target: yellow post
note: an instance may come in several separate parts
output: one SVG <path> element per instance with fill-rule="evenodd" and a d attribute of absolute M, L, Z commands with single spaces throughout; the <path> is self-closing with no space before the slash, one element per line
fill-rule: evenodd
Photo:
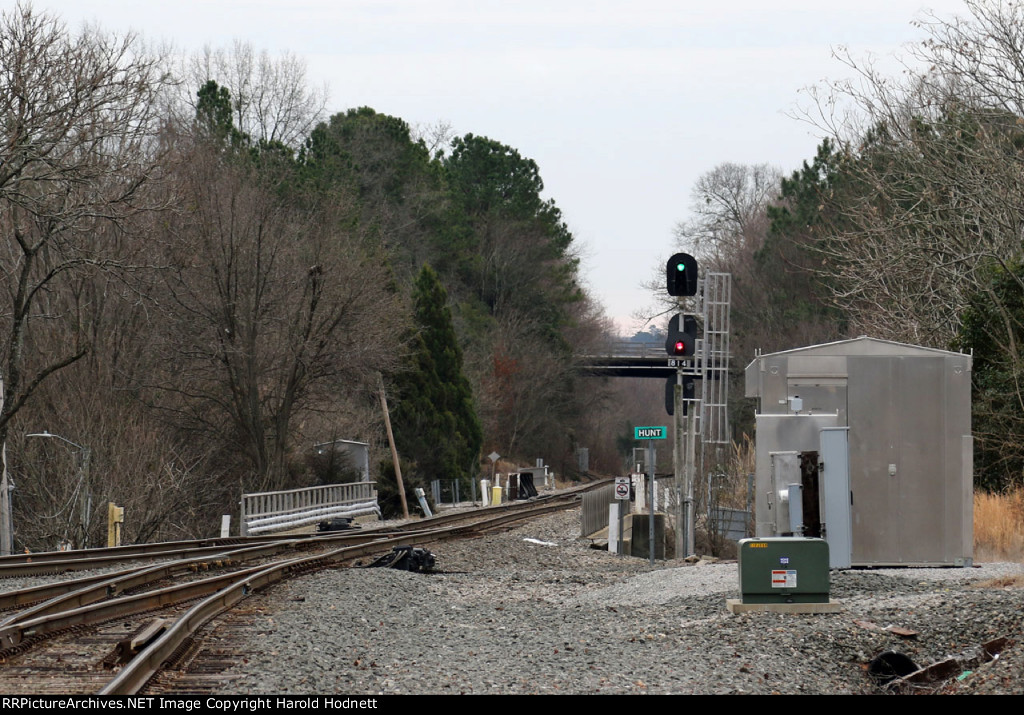
<path fill-rule="evenodd" d="M 113 502 L 108 502 L 108 538 L 107 543 L 108 547 L 121 546 L 121 525 L 124 521 L 124 508 L 116 506 Z"/>

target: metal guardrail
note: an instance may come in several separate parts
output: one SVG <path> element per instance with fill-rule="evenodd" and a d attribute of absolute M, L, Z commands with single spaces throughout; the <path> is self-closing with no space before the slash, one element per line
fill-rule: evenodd
<path fill-rule="evenodd" d="M 593 534 L 608 526 L 609 505 L 615 501 L 614 483 L 598 488 L 583 494 L 581 521 L 581 536 L 588 537 Z"/>
<path fill-rule="evenodd" d="M 374 481 L 329 485 L 292 490 L 247 494 L 242 495 L 240 508 L 241 534 L 245 536 L 259 533 L 296 528 L 332 518 L 351 517 L 374 514 L 380 516 Z"/>

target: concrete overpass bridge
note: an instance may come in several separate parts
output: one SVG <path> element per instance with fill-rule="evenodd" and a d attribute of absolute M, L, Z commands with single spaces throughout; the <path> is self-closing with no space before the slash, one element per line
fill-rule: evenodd
<path fill-rule="evenodd" d="M 680 363 L 695 365 L 696 357 L 680 358 L 668 356 L 663 342 L 646 342 L 616 341 L 607 344 L 604 350 L 586 355 L 577 356 L 577 364 L 579 369 L 586 374 L 597 376 L 631 377 L 638 378 L 665 378 L 675 376 Z"/>

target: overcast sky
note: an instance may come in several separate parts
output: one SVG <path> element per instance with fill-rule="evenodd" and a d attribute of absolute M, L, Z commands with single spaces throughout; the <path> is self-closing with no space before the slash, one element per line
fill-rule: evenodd
<path fill-rule="evenodd" d="M 329 86 L 331 113 L 364 105 L 420 126 L 449 122 L 456 133 L 484 135 L 513 147 L 539 164 L 548 197 L 556 200 L 583 250 L 585 283 L 625 334 L 642 327 L 630 315 L 653 302 L 641 285 L 671 253 L 673 225 L 685 218 L 694 180 L 720 163 L 770 163 L 789 173 L 813 155 L 820 138 L 814 128 L 789 116 L 801 101 L 800 89 L 850 74 L 833 56 L 833 49 L 846 45 L 855 56 L 887 56 L 924 35 L 911 24 L 928 8 L 943 17 L 967 13 L 960 0 L 813 0 L 724 0 L 714 3 L 655 0 L 422 0 L 172 0 L 36 0 L 34 8 L 54 11 L 74 27 L 87 19 L 115 31 L 135 30 L 151 41 L 168 40 L 181 52 L 230 45 L 236 38 L 273 54 L 288 50 L 306 59 L 311 82 Z M 0 7 L 13 8 L 13 0 L 0 0 Z"/>

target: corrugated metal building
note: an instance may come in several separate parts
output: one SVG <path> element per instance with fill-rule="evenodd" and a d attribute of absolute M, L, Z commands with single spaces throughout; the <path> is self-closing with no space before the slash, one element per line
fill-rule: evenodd
<path fill-rule="evenodd" d="M 779 491 L 780 480 L 771 473 L 785 461 L 775 456 L 782 452 L 797 453 L 796 460 L 804 460 L 804 490 L 802 499 L 812 523 L 816 518 L 827 539 L 830 526 L 837 540 L 843 520 L 848 518 L 849 561 L 854 565 L 970 565 L 973 558 L 973 447 L 970 422 L 971 356 L 964 354 L 864 337 L 757 356 L 746 369 L 746 396 L 759 398 L 756 439 L 757 461 L 757 536 L 771 536 L 786 532 L 777 517 L 786 496 Z M 807 489 L 812 458 L 821 459 L 821 432 L 846 432 L 847 445 L 849 513 L 843 515 L 846 485 L 839 486 L 842 497 L 825 506 L 826 481 L 838 485 L 836 471 L 826 463 Z M 820 476 L 822 483 L 820 495 L 813 481 Z"/>

